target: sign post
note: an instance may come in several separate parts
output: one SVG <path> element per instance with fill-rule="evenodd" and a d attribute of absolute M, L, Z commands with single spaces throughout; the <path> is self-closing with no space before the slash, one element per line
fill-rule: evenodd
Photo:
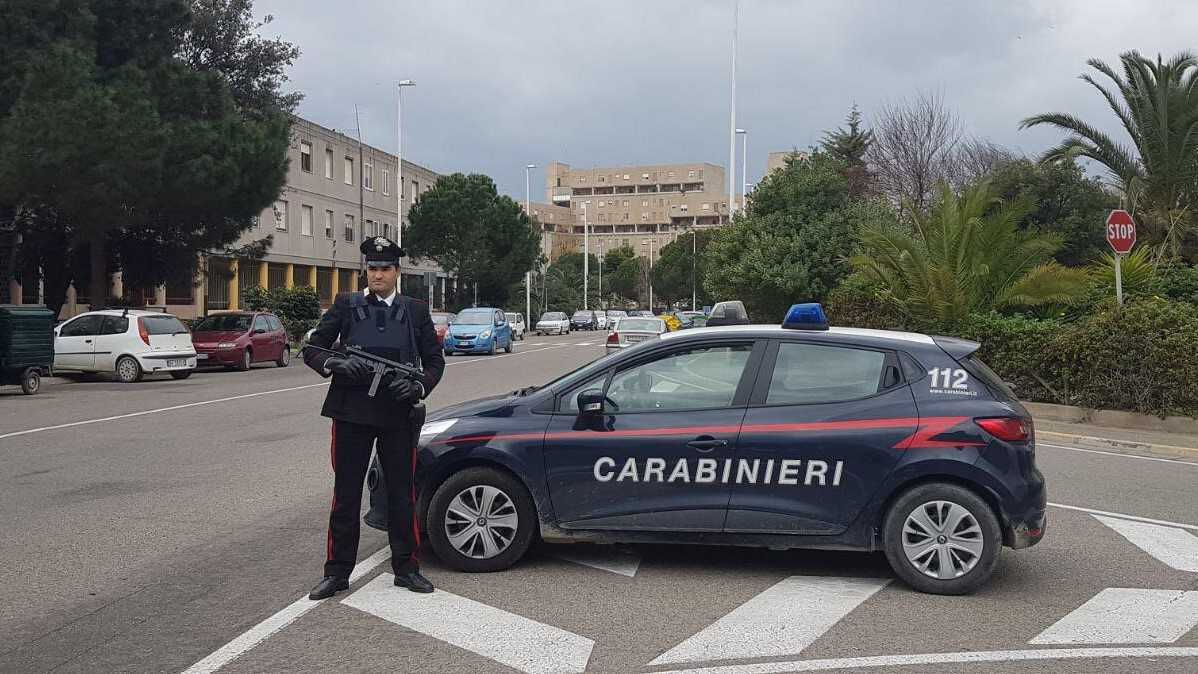
<path fill-rule="evenodd" d="M 1121 270 L 1121 262 L 1122 256 L 1130 252 L 1136 241 L 1136 230 L 1135 223 L 1132 217 L 1127 211 L 1121 209 L 1111 210 L 1106 221 L 1106 238 L 1115 254 L 1115 278 L 1117 302 L 1121 306 L 1123 302 Z"/>

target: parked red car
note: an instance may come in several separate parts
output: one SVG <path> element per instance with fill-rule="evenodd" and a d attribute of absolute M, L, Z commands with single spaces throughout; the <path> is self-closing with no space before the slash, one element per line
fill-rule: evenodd
<path fill-rule="evenodd" d="M 280 367 L 288 366 L 290 359 L 287 335 L 280 321 L 274 314 L 267 312 L 238 312 L 213 313 L 195 324 L 192 329 L 192 341 L 197 353 L 197 366 L 218 365 L 247 371 L 254 362 L 273 362 Z"/>
<path fill-rule="evenodd" d="M 436 334 L 439 344 L 443 346 L 445 337 L 448 331 L 449 325 L 456 317 L 455 314 L 443 312 L 432 312 L 431 315 L 435 328 Z"/>

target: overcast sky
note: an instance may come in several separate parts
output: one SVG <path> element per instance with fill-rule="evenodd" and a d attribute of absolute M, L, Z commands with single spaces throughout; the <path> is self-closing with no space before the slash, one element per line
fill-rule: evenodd
<path fill-rule="evenodd" d="M 483 172 L 495 178 L 501 192 L 523 199 L 523 165 L 562 161 L 577 167 L 706 161 L 727 166 L 733 0 L 473 0 L 343 0 L 256 0 L 256 13 L 276 16 L 264 33 L 296 43 L 303 53 L 291 72 L 291 87 L 306 94 L 298 113 L 320 124 L 352 132 L 355 103 L 360 109 L 365 142 L 395 152 L 395 81 L 412 78 L 418 85 L 404 91 L 404 157 L 440 172 Z M 1046 128 L 1018 131 L 1018 121 L 1037 112 L 1070 111 L 1115 134 L 1119 129 L 1097 92 L 1077 78 L 1089 57 L 1113 62 L 1126 49 L 1167 56 L 1198 46 L 1198 3 L 1193 0 L 943 0 L 936 2 L 873 0 L 741 0 L 737 88 L 737 125 L 747 129 L 749 182 L 763 175 L 767 152 L 814 145 L 825 130 L 838 126 L 854 101 L 868 120 L 878 106 L 921 90 L 938 92 L 960 114 L 971 133 L 1034 155 L 1062 136 Z M 544 200 L 544 172 L 538 168 L 532 175 L 532 199 Z"/>

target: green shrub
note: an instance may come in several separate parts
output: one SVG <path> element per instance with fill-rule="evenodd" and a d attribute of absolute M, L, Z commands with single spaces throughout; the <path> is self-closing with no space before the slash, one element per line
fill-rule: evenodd
<path fill-rule="evenodd" d="M 955 329 L 941 332 L 980 342 L 978 356 L 1004 380 L 1013 386 L 1017 395 L 1023 400 L 1059 403 L 1067 402 L 1056 390 L 1054 373 L 1051 366 L 1053 345 L 1063 326 L 1057 321 L 995 314 L 977 315 L 970 316 Z"/>
<path fill-rule="evenodd" d="M 1198 267 L 1186 264 L 1176 264 L 1159 268 L 1156 275 L 1153 289 L 1156 294 L 1163 298 L 1187 302 L 1198 306 Z"/>
<path fill-rule="evenodd" d="M 832 325 L 848 327 L 903 330 L 909 329 L 908 320 L 893 303 L 886 301 L 876 285 L 872 283 L 859 274 L 852 274 L 827 296 L 825 310 Z"/>

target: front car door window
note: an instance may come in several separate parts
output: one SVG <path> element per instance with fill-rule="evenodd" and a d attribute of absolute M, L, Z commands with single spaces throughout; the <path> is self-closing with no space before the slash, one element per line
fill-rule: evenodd
<path fill-rule="evenodd" d="M 730 406 L 751 351 L 751 345 L 715 346 L 677 352 L 615 374 L 607 391 L 607 396 L 615 412 L 675 411 L 724 407 Z"/>

